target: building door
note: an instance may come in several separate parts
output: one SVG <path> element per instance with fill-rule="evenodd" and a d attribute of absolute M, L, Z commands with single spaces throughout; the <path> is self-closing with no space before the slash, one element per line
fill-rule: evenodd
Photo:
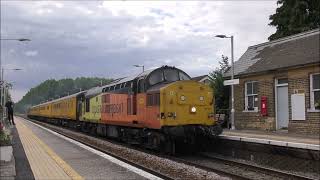
<path fill-rule="evenodd" d="M 276 83 L 276 111 L 277 125 L 277 129 L 283 129 L 288 128 L 289 118 L 289 113 L 288 94 L 288 83 L 287 79 L 278 79 Z"/>

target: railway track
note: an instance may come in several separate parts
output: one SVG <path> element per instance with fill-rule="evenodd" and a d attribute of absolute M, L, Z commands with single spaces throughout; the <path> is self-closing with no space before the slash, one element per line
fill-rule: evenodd
<path fill-rule="evenodd" d="M 160 157 L 168 159 L 204 170 L 209 172 L 213 172 L 223 176 L 229 177 L 233 179 L 317 179 L 297 174 L 270 168 L 260 166 L 237 161 L 230 159 L 224 158 L 203 153 L 198 153 L 197 155 L 189 156 L 180 156 L 176 157 L 163 155 L 136 147 L 129 146 L 129 145 L 117 142 L 116 144 L 131 148 L 151 154 Z M 52 128 L 53 125 L 29 119 L 27 119 L 37 124 L 41 125 L 45 127 L 69 138 L 82 143 L 90 147 L 109 155 L 129 164 L 152 174 L 163 179 L 177 179 L 167 174 L 159 172 L 147 167 L 133 161 L 128 160 L 116 154 L 110 152 L 99 146 L 80 138 L 75 137 L 63 131 L 58 129 L 63 127 L 55 126 L 58 128 Z M 99 138 L 98 139 L 106 141 L 105 139 Z M 114 143 L 113 141 L 109 141 L 110 143 Z M 88 135 L 83 133 L 81 134 Z"/>
<path fill-rule="evenodd" d="M 312 180 L 313 178 L 306 176 L 301 175 L 294 173 L 289 172 L 261 166 L 252 164 L 244 163 L 246 162 L 241 162 L 225 158 L 214 156 L 202 153 L 201 152 L 200 156 L 214 161 L 218 161 L 229 164 L 233 166 L 236 166 L 241 167 L 246 169 L 250 169 L 259 173 L 262 173 L 275 176 L 276 177 L 292 179 L 308 179 Z"/>
<path fill-rule="evenodd" d="M 233 179 L 290 179 L 305 179 L 309 180 L 318 179 L 315 177 L 310 177 L 289 172 L 279 170 L 260 166 L 237 161 L 226 158 L 210 155 L 203 153 L 199 153 L 192 157 L 188 156 L 182 157 L 173 157 L 174 160 L 180 162 L 210 171 L 214 172 L 231 177 Z"/>
<path fill-rule="evenodd" d="M 203 169 L 198 169 L 193 166 L 189 169 L 188 165 L 182 165 L 182 167 L 179 167 L 178 162 L 173 162 L 175 161 L 169 162 L 171 159 L 163 157 L 156 153 L 152 153 L 148 150 L 141 150 L 141 148 L 118 142 L 115 143 L 113 140 L 107 140 L 103 138 L 99 137 L 94 137 L 90 135 L 70 129 L 54 125 L 23 117 L 24 118 L 34 123 L 44 127 L 59 134 L 86 145 L 92 148 L 122 161 L 156 176 L 162 179 L 166 179 L 170 180 L 177 179 L 229 179 L 226 177 L 222 177 L 216 174 L 216 173 L 204 171 Z M 135 161 L 122 155 L 117 155 L 119 154 L 111 152 L 103 147 L 106 147 L 101 143 L 102 141 L 114 144 L 135 150 L 149 155 L 147 156 L 151 156 L 151 159 L 158 158 L 170 163 L 168 164 L 163 163 L 161 168 L 161 165 L 155 168 L 154 167 L 160 164 L 155 163 L 155 166 L 150 167 L 150 163 L 144 164 L 138 161 Z M 96 142 L 92 141 L 88 141 L 88 139 L 96 139 Z M 73 136 L 73 134 L 80 134 L 80 136 Z M 181 172 L 181 170 L 185 170 L 187 172 Z M 85 136 L 87 138 L 81 138 Z M 167 167 L 166 169 L 162 168 Z"/>

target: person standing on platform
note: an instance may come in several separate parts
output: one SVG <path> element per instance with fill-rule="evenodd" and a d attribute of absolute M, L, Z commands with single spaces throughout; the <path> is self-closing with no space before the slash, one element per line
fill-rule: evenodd
<path fill-rule="evenodd" d="M 11 124 L 15 125 L 15 124 L 13 116 L 13 103 L 10 99 L 9 101 L 7 101 L 5 105 L 7 109 L 8 118 L 9 124 Z"/>

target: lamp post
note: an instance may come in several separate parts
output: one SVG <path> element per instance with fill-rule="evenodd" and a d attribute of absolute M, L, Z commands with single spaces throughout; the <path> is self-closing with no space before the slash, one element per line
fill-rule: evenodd
<path fill-rule="evenodd" d="M 217 35 L 214 37 L 223 38 L 230 38 L 231 40 L 231 67 L 232 69 L 231 80 L 235 79 L 234 78 L 234 56 L 233 39 L 235 37 L 231 36 L 221 35 Z M 234 106 L 234 86 L 232 83 L 231 88 L 231 100 L 232 104 L 231 111 L 231 129 L 234 130 L 235 128 L 234 115 L 235 111 Z"/>
<path fill-rule="evenodd" d="M 5 39 L 0 39 L 1 40 L 8 40 L 21 41 L 32 41 L 30 39 L 22 38 L 17 39 L 3 38 Z"/>
<path fill-rule="evenodd" d="M 23 42 L 32 41 L 30 39 L 24 38 L 0 38 L 0 41 L 16 41 Z M 0 69 L 2 69 L 2 61 L 0 57 Z M 2 79 L 1 77 L 0 79 Z"/>
<path fill-rule="evenodd" d="M 4 79 L 4 70 L 9 70 L 16 71 L 23 70 L 19 68 L 8 69 L 2 68 L 1 71 L 1 85 L 2 83 L 1 88 L 1 104 L 3 108 L 2 117 L 5 117 L 6 111 L 5 105 L 8 93 L 9 84 L 6 83 Z"/>
<path fill-rule="evenodd" d="M 144 71 L 144 65 L 132 65 L 135 67 L 142 67 L 143 72 L 142 70 L 143 73 Z"/>
<path fill-rule="evenodd" d="M 3 117 L 5 108 L 4 107 L 5 104 L 2 102 L 6 101 L 4 99 L 3 93 L 5 90 L 3 78 L 3 75 L 2 60 L 0 56 L 0 66 L 1 74 L 0 72 L 1 76 L 0 78 L 1 84 L 0 83 L 1 90 L 0 101 L 0 105 L 2 108 L 3 112 L 1 114 L 1 120 L 5 119 Z M 17 41 L 22 42 L 31 41 L 30 39 L 24 38 L 0 38 L 0 41 Z"/>

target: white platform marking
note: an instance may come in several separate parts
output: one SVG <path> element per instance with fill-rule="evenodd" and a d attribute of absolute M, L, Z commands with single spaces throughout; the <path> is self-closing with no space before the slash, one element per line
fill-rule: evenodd
<path fill-rule="evenodd" d="M 30 121 L 29 122 L 53 134 L 72 143 L 81 147 L 89 151 L 106 159 L 114 163 L 131 171 L 148 179 L 157 180 L 161 180 L 163 179 L 152 174 L 140 169 L 133 166 L 117 159 L 102 152 L 94 149 L 86 145 L 76 141 L 72 139 L 57 133 L 49 129 Z"/>
<path fill-rule="evenodd" d="M 227 135 L 219 135 L 220 138 L 223 139 L 238 141 L 246 142 L 250 142 L 264 144 L 268 144 L 272 145 L 288 147 L 299 148 L 303 149 L 316 150 L 320 151 L 320 145 L 308 144 L 302 143 L 290 142 L 275 140 L 268 139 L 252 138 L 239 136 Z"/>

